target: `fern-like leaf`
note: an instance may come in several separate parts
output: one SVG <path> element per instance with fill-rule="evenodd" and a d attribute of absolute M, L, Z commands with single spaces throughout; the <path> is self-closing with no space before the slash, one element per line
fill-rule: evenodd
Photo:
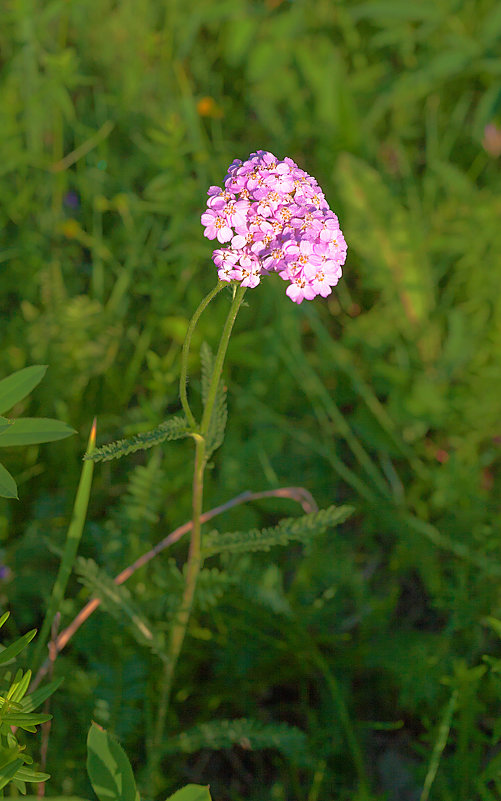
<path fill-rule="evenodd" d="M 214 567 L 210 568 L 204 568 L 200 571 L 197 583 L 196 594 L 196 607 L 202 611 L 206 611 L 216 606 L 230 586 L 236 583 L 234 576 L 226 571 L 221 571 Z"/>
<path fill-rule="evenodd" d="M 130 528 L 130 523 L 139 522 L 154 524 L 158 522 L 161 509 L 165 503 L 165 473 L 161 466 L 162 454 L 158 449 L 152 453 L 145 465 L 138 465 L 129 473 L 127 488 L 121 499 L 120 507 L 117 511 L 117 518 L 125 527 Z"/>
<path fill-rule="evenodd" d="M 267 748 L 276 748 L 295 762 L 301 764 L 306 764 L 307 741 L 305 734 L 298 728 L 282 723 L 272 723 L 264 724 L 258 721 L 250 719 L 238 719 L 234 720 L 218 720 L 200 724 L 167 740 L 165 747 L 165 753 L 193 753 L 203 748 L 207 748 L 216 750 L 227 749 L 237 745 L 250 750 L 257 750 Z"/>
<path fill-rule="evenodd" d="M 209 345 L 205 342 L 203 342 L 200 350 L 201 366 L 201 386 L 202 400 L 204 407 L 206 402 L 213 370 L 214 360 L 212 351 Z"/>
<path fill-rule="evenodd" d="M 189 435 L 191 430 L 187 420 L 183 417 L 174 417 L 165 421 L 155 428 L 149 431 L 135 435 L 129 439 L 124 439 L 113 442 L 96 449 L 90 454 L 85 454 L 84 459 L 95 461 L 108 461 L 113 459 L 117 459 L 139 450 L 146 450 L 165 441 L 169 441 L 179 439 Z"/>
<path fill-rule="evenodd" d="M 104 609 L 116 620 L 121 624 L 128 624 L 127 628 L 138 644 L 149 647 L 164 662 L 166 658 L 164 643 L 162 638 L 132 600 L 129 590 L 124 585 L 117 585 L 109 575 L 99 568 L 93 560 L 80 557 L 77 561 L 76 570 L 83 584 L 89 588 L 93 595 L 99 598 Z"/>
<path fill-rule="evenodd" d="M 226 389 L 222 380 L 219 383 L 206 441 L 206 456 L 207 460 L 220 447 L 223 442 L 227 419 L 227 414 Z M 201 381 L 202 399 L 204 407 L 207 401 L 214 365 L 214 357 L 209 345 L 204 342 L 201 347 L 200 355 L 201 357 Z"/>
<path fill-rule="evenodd" d="M 286 518 L 280 521 L 277 526 L 260 530 L 254 529 L 247 532 L 235 532 L 220 534 L 214 531 L 206 535 L 203 548 L 204 556 L 208 557 L 224 551 L 237 553 L 267 550 L 276 545 L 286 546 L 290 541 L 307 542 L 330 527 L 344 522 L 353 512 L 353 507 L 347 506 L 331 506 L 326 509 L 297 518 Z"/>
<path fill-rule="evenodd" d="M 206 442 L 206 458 L 208 459 L 222 444 L 224 437 L 228 413 L 227 414 L 226 389 L 221 379 L 219 384 Z"/>

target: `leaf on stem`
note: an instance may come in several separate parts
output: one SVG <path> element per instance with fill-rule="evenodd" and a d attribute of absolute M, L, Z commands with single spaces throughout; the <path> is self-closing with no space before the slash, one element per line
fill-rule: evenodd
<path fill-rule="evenodd" d="M 222 445 L 228 416 L 226 399 L 227 395 L 225 387 L 222 380 L 220 380 L 217 392 L 206 441 L 206 459 L 208 460 L 214 452 Z"/>
<path fill-rule="evenodd" d="M 211 749 L 215 750 L 228 749 L 235 745 L 239 745 L 248 750 L 256 750 L 268 748 L 275 748 L 295 761 L 305 763 L 305 755 L 307 748 L 307 737 L 299 728 L 283 723 L 263 723 L 257 720 L 243 718 L 234 720 L 216 720 L 200 724 L 167 740 L 164 749 L 164 754 L 179 753 L 194 753 L 202 749 Z"/>
<path fill-rule="evenodd" d="M 214 365 L 214 358 L 212 350 L 206 342 L 203 342 L 200 349 L 201 367 L 201 386 L 202 400 L 204 407 L 206 403 L 211 379 Z"/>
<path fill-rule="evenodd" d="M 179 439 L 188 436 L 191 430 L 190 425 L 184 417 L 172 417 L 150 431 L 138 434 L 128 439 L 124 439 L 113 442 L 96 449 L 91 453 L 86 453 L 84 459 L 96 462 L 117 459 L 140 450 L 146 450 L 164 442 Z"/>
<path fill-rule="evenodd" d="M 211 456 L 221 445 L 224 439 L 224 435 L 227 421 L 227 414 L 226 389 L 222 380 L 220 380 L 217 392 L 206 441 L 206 459 L 209 460 Z M 201 357 L 201 380 L 202 398 L 204 409 L 206 404 L 211 381 L 214 367 L 214 359 L 213 354 L 209 346 L 204 342 L 201 347 L 200 355 Z"/>
<path fill-rule="evenodd" d="M 82 583 L 89 588 L 93 595 L 100 599 L 103 607 L 120 624 L 128 624 L 127 627 L 133 637 L 140 645 L 149 647 L 160 659 L 165 661 L 166 657 L 164 644 L 162 639 L 155 629 L 135 604 L 132 599 L 129 591 L 125 586 L 116 584 L 111 577 L 101 570 L 93 560 L 79 557 L 76 564 L 76 571 L 80 575 Z"/>
<path fill-rule="evenodd" d="M 247 532 L 235 532 L 220 534 L 214 531 L 205 536 L 203 548 L 203 554 L 205 558 L 224 551 L 233 552 L 268 551 L 271 547 L 279 545 L 284 546 L 291 541 L 307 542 L 315 536 L 323 532 L 328 528 L 344 522 L 354 511 L 353 507 L 345 506 L 332 506 L 320 511 L 297 518 L 286 518 L 280 521 L 277 526 L 260 530 L 254 529 Z"/>

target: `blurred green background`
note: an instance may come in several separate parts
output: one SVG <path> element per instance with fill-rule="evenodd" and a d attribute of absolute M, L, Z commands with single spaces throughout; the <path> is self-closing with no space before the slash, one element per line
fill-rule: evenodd
<path fill-rule="evenodd" d="M 227 436 L 207 483 L 206 509 L 245 490 L 304 485 L 321 505 L 348 502 L 357 508 L 349 522 L 308 547 L 239 561 L 213 577 L 215 590 L 201 601 L 181 665 L 169 728 L 174 733 L 218 717 L 292 724 L 307 733 L 308 757 L 283 748 L 204 747 L 163 763 L 167 791 L 186 781 L 210 782 L 215 800 L 418 799 L 431 769 L 442 715 L 455 698 L 447 747 L 438 765 L 431 798 L 460 801 L 501 799 L 499 643 L 491 618 L 500 618 L 501 295 L 500 291 L 501 7 L 495 0 L 368 0 L 141 0 L 4 0 L 0 9 L 0 312 L 2 323 L 1 376 L 34 363 L 49 364 L 47 376 L 28 403 L 12 413 L 60 417 L 80 434 L 57 444 L 10 452 L 4 462 L 18 480 L 21 503 L 0 503 L 1 606 L 8 606 L 20 632 L 39 624 L 57 565 L 92 418 L 98 415 L 98 443 L 149 429 L 178 409 L 179 352 L 190 316 L 217 277 L 200 221 L 209 184 L 221 184 L 229 162 L 260 148 L 291 158 L 318 179 L 350 246 L 343 280 L 328 299 L 295 306 L 285 296 L 285 283 L 270 278 L 248 294 L 230 348 L 227 366 L 230 412 Z M 85 734 L 91 717 L 117 732 L 140 772 L 157 679 L 152 655 L 139 650 L 127 626 L 98 611 L 56 662 L 67 681 L 54 700 L 47 794 L 89 793 L 81 767 Z M 190 515 L 191 446 L 182 441 L 161 452 L 98 466 L 82 552 L 113 575 Z M 165 557 L 130 583 L 136 601 L 162 627 L 177 567 Z M 224 519 L 228 530 L 267 524 L 298 510 L 286 501 L 240 507 Z M 217 340 L 228 303 L 220 296 L 198 327 L 194 346 Z M 65 626 L 85 601 L 86 592 L 76 580 L 62 610 Z M 348 711 L 354 744 L 340 716 L 340 698 Z M 198 361 L 194 352 L 190 390 L 196 397 Z"/>

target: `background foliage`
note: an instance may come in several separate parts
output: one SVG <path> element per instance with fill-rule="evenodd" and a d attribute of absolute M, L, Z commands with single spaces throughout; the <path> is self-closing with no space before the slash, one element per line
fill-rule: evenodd
<path fill-rule="evenodd" d="M 185 782 L 209 783 L 216 801 L 354 798 L 423 799 L 433 777 L 432 798 L 460 801 L 501 799 L 499 647 L 501 372 L 499 144 L 484 140 L 484 127 L 500 118 L 501 10 L 495 0 L 364 1 L 332 0 L 143 0 L 140 11 L 133 0 L 9 0 L 1 5 L 0 169 L 1 317 L 0 377 L 35 363 L 50 365 L 43 385 L 11 414 L 65 419 L 80 434 L 58 444 L 3 453 L 18 482 L 21 502 L 0 502 L 1 604 L 13 610 L 7 627 L 13 637 L 40 624 L 54 578 L 92 417 L 97 413 L 99 443 L 149 430 L 178 409 L 177 382 L 180 349 L 189 317 L 216 277 L 199 221 L 208 185 L 220 183 L 229 162 L 261 147 L 292 158 L 319 180 L 350 244 L 344 280 L 328 300 L 296 307 L 285 298 L 283 282 L 270 280 L 248 294 L 228 354 L 230 424 L 207 486 L 207 509 L 242 491 L 290 485 L 306 486 L 321 505 L 346 502 L 358 510 L 348 522 L 303 548 L 252 555 L 228 555 L 206 569 L 179 673 L 163 769 L 166 792 Z M 47 794 L 91 793 L 80 766 L 91 717 L 118 734 L 140 778 L 145 739 L 154 719 L 158 656 L 136 642 L 133 623 L 99 611 L 83 626 L 55 666 L 67 679 L 53 700 Z M 191 442 L 183 441 L 96 467 L 90 513 L 79 552 L 111 577 L 190 515 Z M 174 611 L 183 542 L 130 581 L 128 589 L 161 640 Z M 274 524 L 280 514 L 297 514 L 293 504 L 263 501 L 230 512 L 229 531 Z M 197 330 L 195 345 L 215 341 L 228 307 L 222 296 Z M 61 610 L 66 625 L 89 594 L 74 578 Z M 209 730 L 214 719 L 253 720 L 254 742 L 240 729 Z M 194 356 L 191 392 L 199 389 Z M 449 742 L 440 757 L 440 734 Z"/>

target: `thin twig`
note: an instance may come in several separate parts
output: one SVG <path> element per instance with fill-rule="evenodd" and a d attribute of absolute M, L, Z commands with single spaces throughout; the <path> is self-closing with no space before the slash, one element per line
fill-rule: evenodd
<path fill-rule="evenodd" d="M 86 155 L 103 140 L 107 138 L 115 126 L 112 121 L 107 120 L 96 133 L 74 150 L 59 161 L 53 164 L 49 168 L 51 172 L 60 172 L 66 170 L 80 159 Z"/>
<path fill-rule="evenodd" d="M 240 504 L 269 497 L 289 498 L 300 503 L 305 513 L 317 512 L 318 507 L 313 497 L 306 489 L 299 487 L 289 487 L 252 493 L 249 489 L 227 502 L 206 512 L 201 515 L 201 523 L 207 522 L 226 511 Z M 100 598 L 92 598 L 82 609 L 68 626 L 61 633 L 57 638 L 49 643 L 49 656 L 41 666 L 30 686 L 30 692 L 34 691 L 45 676 L 58 655 L 64 648 L 71 638 L 96 609 L 100 606 L 101 602 Z M 115 577 L 114 582 L 118 585 L 122 584 L 130 578 L 138 569 L 146 564 L 164 550 L 179 540 L 192 529 L 192 520 L 177 528 Z"/>

